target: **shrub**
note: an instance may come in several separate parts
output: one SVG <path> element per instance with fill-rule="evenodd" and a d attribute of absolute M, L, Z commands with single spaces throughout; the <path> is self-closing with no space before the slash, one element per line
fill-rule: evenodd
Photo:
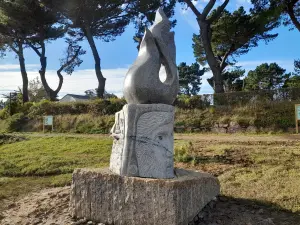
<path fill-rule="evenodd" d="M 210 104 L 210 102 L 206 97 L 205 95 L 201 96 L 201 95 L 190 96 L 184 95 L 179 95 L 175 102 L 175 106 L 182 109 L 203 109 L 207 108 Z"/>
<path fill-rule="evenodd" d="M 7 132 L 16 132 L 21 131 L 23 126 L 26 121 L 25 115 L 22 113 L 18 113 L 16 114 L 15 114 L 8 119 L 7 124 Z"/>
<path fill-rule="evenodd" d="M 33 105 L 35 103 L 31 102 L 27 102 L 19 107 L 19 111 L 17 112 L 24 113 L 26 115 L 28 115 L 30 109 Z"/>
<path fill-rule="evenodd" d="M 117 99 L 113 98 L 108 100 L 98 99 L 93 101 L 83 102 L 66 103 L 56 102 L 42 101 L 33 105 L 29 111 L 29 117 L 33 118 L 33 117 L 37 116 L 50 115 L 59 115 L 70 114 L 72 115 L 87 114 L 87 113 L 95 115 L 110 115 L 114 114 L 122 109 L 122 108 L 127 102 L 123 99 Z"/>
<path fill-rule="evenodd" d="M 190 142 L 187 144 L 182 146 L 176 147 L 175 146 L 174 153 L 174 158 L 175 162 L 181 162 L 185 163 L 193 161 L 196 158 L 193 156 L 194 152 L 193 144 Z"/>
<path fill-rule="evenodd" d="M 0 110 L 0 119 L 4 120 L 5 118 L 6 120 L 9 116 L 9 112 L 7 108 L 3 108 L 5 109 Z"/>

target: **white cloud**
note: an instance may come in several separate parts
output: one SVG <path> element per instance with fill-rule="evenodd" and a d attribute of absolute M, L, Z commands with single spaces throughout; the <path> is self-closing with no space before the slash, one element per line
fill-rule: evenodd
<path fill-rule="evenodd" d="M 196 5 L 200 2 L 197 0 L 192 0 L 192 4 L 195 6 L 198 6 Z"/>
<path fill-rule="evenodd" d="M 20 65 L 18 64 L 3 64 L 1 65 L 0 66 L 0 70 L 18 70 L 20 69 Z M 26 67 L 28 69 L 38 68 L 40 66 L 37 64 L 27 64 Z"/>
<path fill-rule="evenodd" d="M 95 73 L 94 69 L 87 69 L 85 70 L 79 70 L 74 72 L 72 76 L 66 75 L 64 77 L 64 81 L 62 89 L 59 95 L 61 97 L 68 93 L 75 94 L 79 94 L 83 95 L 85 90 L 96 88 L 98 83 Z M 109 93 L 113 93 L 119 96 L 123 96 L 123 84 L 125 76 L 129 68 L 115 68 L 113 69 L 103 69 L 102 72 L 105 78 L 107 78 L 106 85 L 106 89 Z M 17 89 L 22 86 L 22 82 L 21 75 L 19 71 L 13 71 L 18 65 L 10 65 L 11 70 L 2 71 L 0 70 L 0 98 L 1 100 L 2 94 L 6 94 L 12 91 Z M 241 66 L 247 71 L 254 69 L 259 65 L 263 63 L 271 63 L 276 62 L 280 66 L 288 70 L 286 72 L 292 72 L 294 67 L 293 66 L 293 60 L 278 60 L 271 60 L 261 61 L 257 60 L 249 61 L 242 61 L 236 64 L 239 66 Z M 208 83 L 207 79 L 212 77 L 211 70 L 202 76 L 202 82 L 200 94 L 210 94 L 214 92 Z M 46 78 L 50 86 L 54 89 L 57 87 L 58 82 L 58 78 L 55 70 L 48 70 L 47 73 Z M 37 70 L 29 70 L 28 73 L 29 81 L 40 75 Z M 162 72 L 161 80 L 165 80 L 165 72 Z"/>
<path fill-rule="evenodd" d="M 243 61 L 237 63 L 237 66 L 240 66 L 247 71 L 250 70 L 254 69 L 258 66 L 264 63 L 268 63 L 268 64 L 276 62 L 274 63 L 276 63 L 281 67 L 287 70 L 287 72 L 293 72 L 294 68 L 294 61 L 292 60 L 279 60 L 273 59 L 275 60 L 266 60 L 260 61 L 262 60 Z"/>
<path fill-rule="evenodd" d="M 211 71 L 209 71 L 205 73 L 202 77 L 202 83 L 200 91 L 200 94 L 212 94 L 213 92 L 213 91 L 212 87 L 208 84 L 207 79 L 212 77 L 213 76 Z"/>
<path fill-rule="evenodd" d="M 91 70 L 79 70 L 74 72 L 72 76 L 66 75 L 64 77 L 64 81 L 63 86 L 59 95 L 61 97 L 67 93 L 78 94 L 84 94 L 84 91 L 90 89 L 96 89 L 98 82 L 94 70 L 90 69 Z M 115 69 L 103 69 L 102 72 L 107 79 L 106 83 L 107 91 L 111 93 L 115 93 L 122 96 L 122 90 L 124 78 L 127 72 L 128 68 L 117 68 Z M 22 86 L 22 82 L 21 75 L 19 71 L 0 71 L 0 95 L 7 93 L 17 89 Z M 58 78 L 55 70 L 47 70 L 46 78 L 51 88 L 55 89 L 58 84 Z M 39 76 L 38 71 L 31 71 L 27 71 L 29 80 L 31 80 Z"/>

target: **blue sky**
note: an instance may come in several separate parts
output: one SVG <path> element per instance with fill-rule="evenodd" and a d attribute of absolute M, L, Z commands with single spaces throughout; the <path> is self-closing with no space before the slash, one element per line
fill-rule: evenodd
<path fill-rule="evenodd" d="M 108 43 L 97 40 L 96 42 L 102 61 L 103 74 L 107 79 L 106 91 L 115 93 L 121 96 L 122 92 L 123 81 L 129 66 L 131 65 L 137 56 L 136 42 L 135 44 L 132 38 L 135 31 L 131 24 L 122 36 L 117 37 L 115 41 Z M 293 71 L 293 60 L 300 57 L 300 34 L 297 30 L 289 31 L 289 27 L 281 27 L 272 32 L 279 33 L 278 38 L 266 45 L 262 41 L 258 47 L 253 49 L 247 54 L 237 59 L 240 65 L 247 70 L 253 69 L 260 64 L 266 62 L 276 62 L 281 66 L 289 71 Z M 199 33 L 199 29 L 194 16 L 190 10 L 183 10 L 181 5 L 177 4 L 176 13 L 177 25 L 174 29 L 175 33 L 175 40 L 177 48 L 177 63 L 186 62 L 189 64 L 195 62 L 192 46 L 192 37 L 193 33 Z M 65 75 L 65 81 L 60 96 L 62 96 L 67 93 L 80 94 L 84 94 L 84 90 L 97 88 L 97 80 L 93 69 L 94 63 L 91 52 L 87 43 L 83 41 L 82 46 L 88 53 L 81 58 L 85 61 L 78 67 L 72 76 Z M 15 89 L 22 84 L 19 70 L 18 61 L 13 53 L 9 53 L 5 58 L 0 60 L 0 94 L 6 93 Z M 57 81 L 56 71 L 59 66 L 59 59 L 62 55 L 66 46 L 63 39 L 47 45 L 48 67 L 47 78 L 52 87 L 56 89 Z M 26 52 L 26 61 L 29 79 L 32 79 L 38 76 L 39 60 L 33 51 L 28 49 Z M 237 9 L 241 5 L 248 9 L 250 8 L 249 0 L 232 0 L 227 8 L 230 11 Z M 201 93 L 212 93 L 212 90 L 204 79 L 211 77 L 211 73 L 207 72 L 204 77 Z M 197 8 L 201 10 L 208 0 L 194 1 Z"/>

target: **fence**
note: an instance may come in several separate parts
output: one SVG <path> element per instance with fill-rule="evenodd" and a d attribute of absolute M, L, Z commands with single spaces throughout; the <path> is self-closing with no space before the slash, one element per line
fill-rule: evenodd
<path fill-rule="evenodd" d="M 249 91 L 237 92 L 225 93 L 215 94 L 213 98 L 214 102 L 213 101 L 213 105 L 226 105 L 230 106 L 239 105 L 243 105 L 252 104 L 258 102 L 272 102 L 277 101 L 275 102 L 286 101 L 293 101 L 300 100 L 300 88 L 283 88 L 285 89 L 267 90 Z"/>
<path fill-rule="evenodd" d="M 269 90 L 245 91 L 237 92 L 233 92 L 213 94 L 207 94 L 194 96 L 190 97 L 180 96 L 175 104 L 181 108 L 205 108 L 211 105 L 218 106 L 241 106 L 250 104 L 261 103 L 273 102 L 288 101 L 295 101 L 300 100 L 300 88 L 283 88 L 285 89 Z"/>

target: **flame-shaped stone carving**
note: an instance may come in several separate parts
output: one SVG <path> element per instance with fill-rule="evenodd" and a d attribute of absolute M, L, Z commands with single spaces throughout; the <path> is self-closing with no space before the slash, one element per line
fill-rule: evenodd
<path fill-rule="evenodd" d="M 137 59 L 127 73 L 124 84 L 124 94 L 126 101 L 130 104 L 156 104 L 160 103 L 165 104 L 172 105 L 175 100 L 179 90 L 179 86 L 178 73 L 176 63 L 176 50 L 174 38 L 174 32 L 170 32 L 171 24 L 161 8 L 157 11 L 154 25 L 148 29 L 147 28 L 142 41 Z M 166 79 L 163 83 L 159 77 L 161 65 L 164 65 L 166 72 Z"/>

